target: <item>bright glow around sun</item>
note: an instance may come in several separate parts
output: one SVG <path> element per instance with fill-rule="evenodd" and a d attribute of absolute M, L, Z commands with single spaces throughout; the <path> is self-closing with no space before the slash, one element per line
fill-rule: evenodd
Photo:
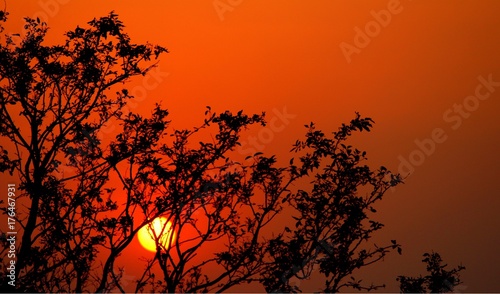
<path fill-rule="evenodd" d="M 138 234 L 138 238 L 141 245 L 146 249 L 153 252 L 156 252 L 156 246 L 155 237 L 158 238 L 160 244 L 162 244 L 166 249 L 170 245 L 169 241 L 172 243 L 175 239 L 175 232 L 173 232 L 171 222 L 167 218 L 163 217 L 158 217 L 153 220 L 150 224 L 143 227 L 139 230 Z M 171 233 L 173 235 L 171 238 Z"/>

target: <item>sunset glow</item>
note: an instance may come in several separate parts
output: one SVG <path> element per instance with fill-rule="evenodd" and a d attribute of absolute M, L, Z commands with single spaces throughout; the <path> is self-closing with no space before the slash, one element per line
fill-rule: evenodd
<path fill-rule="evenodd" d="M 172 224 L 167 218 L 163 217 L 158 217 L 149 224 L 140 229 L 137 236 L 140 243 L 146 250 L 154 252 L 157 250 L 156 241 L 158 239 L 160 244 L 166 248 L 175 240 L 175 233 L 171 237 L 172 231 Z"/>
<path fill-rule="evenodd" d="M 500 1 L 424 1 L 402 0 L 343 1 L 264 1 L 222 0 L 200 1 L 88 1 L 52 0 L 20 1 L 6 0 L 0 2 L 0 186 L 3 190 L 0 204 L 1 285 L 11 281 L 11 292 L 119 292 L 132 293 L 197 292 L 268 293 L 260 277 L 280 271 L 275 283 L 295 285 L 303 292 L 324 292 L 325 280 L 334 278 L 316 261 L 335 251 L 354 260 L 353 247 L 362 257 L 378 246 L 401 244 L 402 255 L 393 247 L 388 255 L 363 269 L 356 268 L 351 276 L 367 285 L 387 285 L 375 292 L 400 293 L 398 276 L 426 276 L 423 253 L 439 252 L 450 269 L 461 264 L 467 267 L 454 293 L 500 293 L 500 212 L 500 121 Z M 338 240 L 355 240 L 345 237 L 322 238 L 336 229 L 305 240 L 293 231 L 308 232 L 310 223 L 320 229 L 342 217 L 356 216 L 351 207 L 325 209 L 324 202 L 337 196 L 370 197 L 373 182 L 389 181 L 398 174 L 405 180 L 396 186 L 379 187 L 385 197 L 365 214 L 382 228 L 360 244 L 340 245 Z M 334 132 L 357 116 L 374 119 L 371 130 L 355 131 L 342 144 L 367 153 L 357 166 L 335 153 L 308 170 L 299 156 L 315 153 L 311 144 L 295 153 L 297 142 L 319 138 L 335 138 Z M 336 174 L 341 163 L 354 167 L 339 173 L 357 180 L 383 167 L 385 177 L 363 181 L 359 187 L 339 177 L 328 183 L 313 182 L 326 165 Z M 318 202 L 317 206 L 304 204 L 304 215 L 297 208 L 301 196 Z M 266 267 L 279 258 L 287 262 L 268 270 L 250 263 L 265 262 Z M 226 288 L 240 274 L 250 280 Z M 334 149 L 323 141 L 319 155 Z M 358 226 L 344 226 L 342 232 L 358 232 Z M 250 243 L 262 255 L 246 254 Z M 301 268 L 307 269 L 312 275 L 301 280 Z M 236 267 L 241 268 L 219 280 L 219 276 Z M 154 46 L 169 49 L 156 56 Z M 281 209 L 265 209 L 274 200 Z M 251 118 L 264 114 L 265 123 Z M 341 292 L 359 291 L 346 286 Z M 326 217 L 335 210 L 340 217 Z M 311 220 L 326 221 L 323 227 Z M 205 282 L 213 287 L 198 287 Z"/>

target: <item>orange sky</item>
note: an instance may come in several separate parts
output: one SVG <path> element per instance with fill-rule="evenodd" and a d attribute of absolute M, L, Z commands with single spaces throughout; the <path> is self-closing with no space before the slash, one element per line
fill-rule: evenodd
<path fill-rule="evenodd" d="M 403 159 L 413 163 L 414 171 L 404 185 L 389 193 L 380 206 L 377 218 L 387 226 L 375 239 L 382 243 L 395 238 L 403 245 L 403 256 L 394 254 L 363 272 L 366 280 L 387 284 L 385 291 L 397 291 L 397 274 L 414 275 L 424 272 L 425 266 L 420 260 L 423 253 L 432 250 L 440 252 L 447 263 L 454 266 L 462 262 L 468 269 L 462 274 L 464 282 L 459 291 L 496 292 L 500 290 L 500 255 L 497 250 L 499 244 L 500 170 L 500 124 L 497 119 L 500 108 L 500 1 L 451 1 L 393 0 L 373 1 L 223 0 L 203 0 L 137 1 L 90 1 L 64 0 L 6 1 L 10 19 L 6 32 L 19 32 L 23 16 L 39 16 L 51 26 L 50 36 L 54 42 L 66 31 L 113 10 L 119 14 L 133 40 L 161 44 L 172 52 L 164 56 L 154 76 L 136 80 L 128 87 L 141 97 L 131 110 L 149 112 L 154 102 L 161 100 L 170 110 L 174 126 L 185 127 L 199 124 L 207 104 L 217 111 L 242 109 L 249 113 L 267 111 L 269 120 L 288 112 L 282 128 L 264 131 L 257 128 L 250 133 L 257 137 L 262 150 L 287 159 L 291 144 L 304 133 L 303 124 L 313 121 L 324 131 L 335 131 L 340 123 L 349 121 L 357 111 L 376 120 L 374 131 L 355 136 L 352 143 L 368 151 L 371 166 L 384 165 L 397 172 Z M 434 132 L 442 133 L 433 140 L 442 141 L 426 154 L 418 150 L 415 140 L 428 143 Z M 486 86 L 480 82 L 480 77 L 495 81 Z M 482 100 L 475 96 L 479 85 L 479 95 L 490 96 Z M 456 112 L 465 103 L 463 114 Z"/>

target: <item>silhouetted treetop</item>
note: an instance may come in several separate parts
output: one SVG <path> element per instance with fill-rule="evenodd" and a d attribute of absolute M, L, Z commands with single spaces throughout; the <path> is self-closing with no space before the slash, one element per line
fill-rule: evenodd
<path fill-rule="evenodd" d="M 401 253 L 401 246 L 393 239 L 382 245 L 372 244 L 371 237 L 384 226 L 374 219 L 375 205 L 389 189 L 401 183 L 401 178 L 384 167 L 374 168 L 367 165 L 366 152 L 349 145 L 348 140 L 354 132 L 370 131 L 374 121 L 357 113 L 351 121 L 332 133 L 322 132 L 312 123 L 306 125 L 305 138 L 297 140 L 292 147 L 288 164 L 280 164 L 276 156 L 256 153 L 244 159 L 234 152 L 241 143 L 241 135 L 248 127 L 266 124 L 264 114 L 225 111 L 217 112 L 208 107 L 203 118 L 194 121 L 194 128 L 174 129 L 168 111 L 161 103 L 154 103 L 148 115 L 125 111 L 124 105 L 133 97 L 123 84 L 135 76 L 146 75 L 166 49 L 157 45 L 133 43 L 124 31 L 124 25 L 112 11 L 108 16 L 95 19 L 66 33 L 64 43 L 56 45 L 45 45 L 48 26 L 37 19 L 26 18 L 26 34 L 22 36 L 5 36 L 0 46 L 0 172 L 17 176 L 18 205 L 15 218 L 20 227 L 17 241 L 16 256 L 15 290 L 29 292 L 220 292 L 248 283 L 259 283 L 267 292 L 302 291 L 290 281 L 319 275 L 323 281 L 317 291 L 334 292 L 347 288 L 371 290 L 382 286 L 363 282 L 354 277 L 358 270 L 382 260 L 391 250 Z M 163 217 L 172 231 L 165 243 L 156 231 L 153 235 L 156 252 L 124 257 L 124 253 L 142 228 L 152 228 L 153 220 Z M 136 258 L 143 271 L 131 281 L 124 280 L 126 259 Z M 10 246 L 5 239 L 0 239 L 2 258 Z M 109 123 L 115 127 L 114 133 L 105 132 Z M 4 285 L 11 278 L 2 274 L 0 280 Z M 6 214 L 7 206 L 2 203 L 1 210 Z M 3 257 L 4 269 L 9 261 Z M 0 19 L 6 21 L 6 13 Z"/>
<path fill-rule="evenodd" d="M 402 276 L 398 276 L 397 280 L 400 284 L 400 291 L 403 293 L 440 293 L 453 292 L 456 287 L 462 283 L 460 279 L 460 271 L 465 270 L 464 266 L 460 265 L 456 268 L 452 268 L 451 270 L 446 270 L 447 264 L 442 264 L 443 261 L 439 253 L 433 252 L 431 253 L 424 253 L 422 262 L 426 263 L 426 269 L 428 274 L 424 276 L 414 277 Z"/>

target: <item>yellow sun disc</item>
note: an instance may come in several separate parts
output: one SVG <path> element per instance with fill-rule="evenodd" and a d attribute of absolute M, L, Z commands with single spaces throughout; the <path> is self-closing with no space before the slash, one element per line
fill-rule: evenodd
<path fill-rule="evenodd" d="M 151 223 L 141 228 L 138 233 L 138 238 L 141 245 L 147 250 L 154 252 L 157 250 L 156 240 L 158 240 L 158 243 L 167 248 L 174 241 L 175 235 L 173 231 L 171 222 L 164 217 L 159 217 L 154 219 Z"/>

